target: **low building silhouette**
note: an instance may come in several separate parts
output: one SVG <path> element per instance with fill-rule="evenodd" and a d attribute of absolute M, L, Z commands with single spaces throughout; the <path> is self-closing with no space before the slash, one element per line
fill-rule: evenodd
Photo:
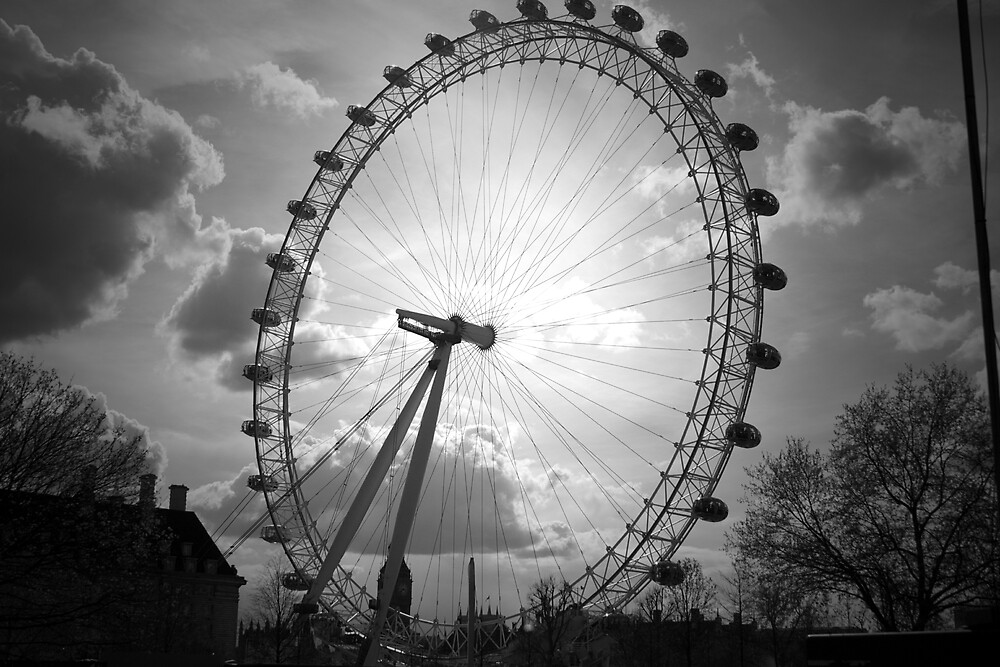
<path fill-rule="evenodd" d="M 239 590 L 246 582 L 225 559 L 196 515 L 186 507 L 187 486 L 171 486 L 168 508 L 155 507 L 155 474 L 141 477 L 138 503 L 126 504 L 123 497 L 95 498 L 85 485 L 73 496 L 0 491 L 0 507 L 4 525 L 0 564 L 0 657 L 14 659 L 114 659 L 114 655 L 135 654 L 211 655 L 223 660 L 235 656 Z"/>
<path fill-rule="evenodd" d="M 162 651 L 167 652 L 180 648 L 212 653 L 227 659 L 234 657 L 238 622 L 239 589 L 247 583 L 227 561 L 195 513 L 186 509 L 187 486 L 171 484 L 169 507 L 154 509 L 156 522 L 170 534 L 160 545 L 157 568 L 149 573 L 150 579 L 156 579 L 157 593 L 154 604 L 162 622 Z M 151 502 L 149 497 L 140 499 L 140 504 Z"/>

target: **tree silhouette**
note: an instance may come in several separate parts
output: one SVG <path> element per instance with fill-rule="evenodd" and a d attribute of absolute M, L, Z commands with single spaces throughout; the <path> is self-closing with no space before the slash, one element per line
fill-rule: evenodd
<path fill-rule="evenodd" d="M 248 621 L 254 623 L 261 628 L 260 642 L 253 647 L 256 653 L 253 658 L 281 663 L 289 658 L 295 639 L 298 615 L 294 613 L 293 608 L 297 600 L 294 592 L 283 585 L 283 579 L 288 571 L 282 568 L 283 562 L 279 555 L 268 561 L 254 591 L 252 598 L 252 609 Z"/>
<path fill-rule="evenodd" d="M 847 405 L 837 420 L 834 442 L 826 455 L 799 439 L 790 439 L 783 451 L 748 470 L 749 480 L 745 486 L 746 517 L 729 534 L 736 551 L 778 581 L 804 591 L 818 591 L 855 599 L 866 607 L 882 631 L 917 630 L 940 626 L 947 609 L 988 599 L 995 589 L 997 546 L 989 423 L 983 399 L 967 376 L 945 364 L 921 372 L 908 369 L 899 375 L 892 389 L 870 387 L 856 404 Z"/>
<path fill-rule="evenodd" d="M 683 558 L 679 562 L 684 571 L 684 579 L 680 584 L 663 588 L 665 603 L 664 613 L 667 619 L 681 622 L 683 629 L 683 647 L 685 658 L 685 664 L 689 667 L 693 664 L 693 652 L 703 611 L 714 605 L 717 593 L 715 584 L 703 571 L 699 562 L 692 558 Z"/>
<path fill-rule="evenodd" d="M 92 394 L 84 388 L 65 384 L 53 370 L 43 369 L 35 362 L 8 352 L 0 352 L 0 490 L 58 495 L 67 495 L 79 492 L 99 496 L 121 495 L 127 501 L 135 499 L 139 477 L 149 469 L 143 433 L 132 423 L 121 415 L 107 409 L 102 396 Z"/>
<path fill-rule="evenodd" d="M 106 408 L 102 397 L 62 382 L 55 373 L 8 352 L 0 352 L 0 655 L 43 657 L 47 655 L 86 657 L 103 646 L 128 644 L 137 637 L 135 605 L 147 594 L 141 587 L 140 576 L 156 559 L 158 545 L 163 537 L 150 509 L 145 511 L 124 502 L 137 496 L 139 476 L 149 469 L 143 434 L 130 421 Z"/>
<path fill-rule="evenodd" d="M 560 657 L 565 644 L 571 639 L 574 632 L 582 630 L 585 623 L 576 605 L 571 585 L 564 581 L 558 583 L 552 576 L 534 584 L 529 595 L 530 610 L 518 640 L 519 652 L 526 658 L 527 664 L 556 665 L 562 664 Z"/>

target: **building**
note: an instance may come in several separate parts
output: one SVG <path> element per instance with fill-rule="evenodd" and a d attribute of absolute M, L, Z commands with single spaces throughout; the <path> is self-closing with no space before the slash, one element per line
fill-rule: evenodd
<path fill-rule="evenodd" d="M 238 617 L 239 590 L 246 582 L 226 560 L 195 513 L 186 509 L 187 486 L 170 485 L 170 498 L 168 508 L 153 508 L 157 524 L 169 533 L 169 537 L 161 542 L 155 572 L 150 572 L 150 577 L 157 579 L 158 605 L 163 620 L 162 651 L 167 652 L 181 647 L 201 653 L 207 651 L 226 659 L 235 657 Z M 154 476 L 146 476 L 140 492 L 140 505 L 152 503 Z"/>
<path fill-rule="evenodd" d="M 123 497 L 95 498 L 84 483 L 80 492 L 71 496 L 0 490 L 0 658 L 65 659 L 106 658 L 125 653 L 211 655 L 223 660 L 235 655 L 239 588 L 247 582 L 228 564 L 197 516 L 186 508 L 186 486 L 173 485 L 168 508 L 154 507 L 155 474 L 142 477 L 138 504 L 126 504 Z"/>
<path fill-rule="evenodd" d="M 391 610 L 395 610 L 407 615 L 410 614 L 412 602 L 412 574 L 404 559 L 401 563 L 395 587 L 391 596 L 389 605 Z M 378 599 L 380 599 L 384 584 L 385 563 L 379 570 L 377 581 L 377 593 Z"/>

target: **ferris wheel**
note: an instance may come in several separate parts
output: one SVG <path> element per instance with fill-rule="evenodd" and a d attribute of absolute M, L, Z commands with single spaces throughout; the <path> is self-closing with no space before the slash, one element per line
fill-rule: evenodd
<path fill-rule="evenodd" d="M 729 511 L 714 492 L 733 449 L 757 446 L 761 432 L 743 420 L 755 371 L 778 366 L 779 351 L 760 340 L 763 291 L 784 288 L 785 273 L 762 260 L 756 218 L 778 212 L 773 194 L 749 187 L 739 156 L 757 147 L 757 135 L 743 123 L 721 124 L 711 104 L 728 90 L 723 77 L 707 69 L 686 80 L 674 62 L 689 50 L 682 36 L 664 29 L 651 49 L 635 41 L 644 19 L 633 9 L 618 5 L 609 25 L 597 25 L 590 1 L 566 0 L 566 15 L 550 19 L 542 2 L 520 0 L 518 19 L 503 23 L 484 10 L 471 12 L 472 33 L 453 39 L 429 33 L 427 55 L 408 67 L 385 66 L 386 85 L 368 104 L 348 106 L 349 127 L 331 147 L 315 151 L 317 173 L 301 198 L 288 203 L 291 223 L 281 249 L 266 258 L 273 272 L 263 306 L 251 314 L 260 327 L 255 361 L 243 370 L 254 385 L 253 416 L 241 428 L 255 439 L 259 471 L 248 484 L 265 495 L 271 520 L 261 537 L 282 546 L 294 569 L 284 584 L 305 593 L 300 610 L 334 612 L 350 628 L 396 650 L 443 657 L 502 649 L 530 609 L 532 585 L 548 577 L 568 583 L 581 610 L 602 614 L 621 611 L 651 582 L 669 585 L 678 577 L 673 557 L 698 520 L 720 521 Z"/>

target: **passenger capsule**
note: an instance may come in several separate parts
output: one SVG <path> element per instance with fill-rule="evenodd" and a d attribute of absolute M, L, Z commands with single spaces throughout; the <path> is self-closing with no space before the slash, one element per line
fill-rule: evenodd
<path fill-rule="evenodd" d="M 689 50 L 686 40 L 679 34 L 670 30 L 661 30 L 658 34 L 656 40 L 657 47 L 667 56 L 674 58 L 680 58 L 686 56 Z"/>
<path fill-rule="evenodd" d="M 564 5 L 568 12 L 581 19 L 589 21 L 593 19 L 596 15 L 596 10 L 593 4 L 590 0 L 565 0 Z"/>
<path fill-rule="evenodd" d="M 294 215 L 303 220 L 311 220 L 315 218 L 317 214 L 317 212 L 314 206 L 308 202 L 297 200 L 290 200 L 286 206 L 286 210 L 293 215 Z"/>
<path fill-rule="evenodd" d="M 432 52 L 444 56 L 450 56 L 455 54 L 455 48 L 453 42 L 448 38 L 442 35 L 435 33 L 428 33 L 425 38 L 424 43 L 427 48 Z"/>
<path fill-rule="evenodd" d="M 383 71 L 383 77 L 391 84 L 401 88 L 406 88 L 411 86 L 412 82 L 409 76 L 403 68 L 392 65 L 387 65 Z"/>
<path fill-rule="evenodd" d="M 296 263 L 291 257 L 280 253 L 269 253 L 266 258 L 265 263 L 271 268 L 280 272 L 285 273 L 294 270 Z"/>
<path fill-rule="evenodd" d="M 719 74 L 711 70 L 703 69 L 697 72 L 695 76 L 694 82 L 701 92 L 707 96 L 713 98 L 719 98 L 725 95 L 728 90 L 728 86 L 724 78 Z"/>
<path fill-rule="evenodd" d="M 726 128 L 726 135 L 727 139 L 732 146 L 738 150 L 743 151 L 751 151 L 757 148 L 759 144 L 759 138 L 755 131 L 747 125 L 740 123 L 730 123 Z"/>
<path fill-rule="evenodd" d="M 373 112 L 366 108 L 356 105 L 349 105 L 346 112 L 347 117 L 354 122 L 365 127 L 372 127 L 376 122 L 376 118 Z"/>
<path fill-rule="evenodd" d="M 749 212 L 762 216 L 773 216 L 779 211 L 779 203 L 775 195 L 766 190 L 758 188 L 754 188 L 749 191 L 745 198 L 745 203 Z"/>
<path fill-rule="evenodd" d="M 283 543 L 286 539 L 286 534 L 282 527 L 277 525 L 269 525 L 263 527 L 260 534 L 261 539 L 267 542 L 278 544 Z"/>
<path fill-rule="evenodd" d="M 612 15 L 612 19 L 619 27 L 628 32 L 634 33 L 643 29 L 644 25 L 644 21 L 641 15 L 634 9 L 626 5 L 617 5 L 613 8 Z"/>
<path fill-rule="evenodd" d="M 680 584 L 684 581 L 685 575 L 683 568 L 680 564 L 669 560 L 664 559 L 651 566 L 650 571 L 650 577 L 653 581 L 662 586 L 672 587 Z"/>
<path fill-rule="evenodd" d="M 281 317 L 277 312 L 264 308 L 256 308 L 252 310 L 251 317 L 252 320 L 265 328 L 270 328 L 281 324 Z"/>
<path fill-rule="evenodd" d="M 332 172 L 337 172 L 342 170 L 344 166 L 344 162 L 338 157 L 329 151 L 319 150 L 314 153 L 313 161 L 325 171 Z"/>
<path fill-rule="evenodd" d="M 750 449 L 757 446 L 761 443 L 762 437 L 761 432 L 754 425 L 744 422 L 735 422 L 727 427 L 725 436 L 728 442 L 734 446 L 746 449 Z"/>
<path fill-rule="evenodd" d="M 247 364 L 249 365 L 244 365 L 242 375 L 247 379 L 252 381 L 265 383 L 270 381 L 273 377 L 271 370 L 267 366 L 254 364 Z"/>
<path fill-rule="evenodd" d="M 543 3 L 538 0 L 518 0 L 517 4 L 517 8 L 524 18 L 535 20 L 543 20 L 547 19 L 547 9 Z"/>
<path fill-rule="evenodd" d="M 781 356 L 778 350 L 769 344 L 758 342 L 748 345 L 747 352 L 747 361 L 756 367 L 768 370 L 776 368 L 781 364 Z"/>
<path fill-rule="evenodd" d="M 287 589 L 293 591 L 308 591 L 311 585 L 311 580 L 295 572 L 287 572 L 282 577 L 282 586 Z"/>
<path fill-rule="evenodd" d="M 265 491 L 272 493 L 279 488 L 278 482 L 269 475 L 254 474 L 247 477 L 247 487 L 256 492 L 261 492 Z"/>
<path fill-rule="evenodd" d="M 783 289 L 787 284 L 787 276 L 783 270 L 774 264 L 766 263 L 761 263 L 753 270 L 753 276 L 755 283 L 766 289 L 777 291 Z"/>
<path fill-rule="evenodd" d="M 256 420 L 246 420 L 241 424 L 241 429 L 243 433 L 249 436 L 253 436 L 262 438 L 266 438 L 271 436 L 273 432 L 269 424 L 265 422 Z"/>
<path fill-rule="evenodd" d="M 720 499 L 709 496 L 705 496 L 696 500 L 692 506 L 692 515 L 701 520 L 709 522 L 720 522 L 727 518 L 729 511 L 725 502 Z"/>
<path fill-rule="evenodd" d="M 500 25 L 499 20 L 492 14 L 484 10 L 472 10 L 469 20 L 478 32 L 491 32 L 497 30 Z"/>

